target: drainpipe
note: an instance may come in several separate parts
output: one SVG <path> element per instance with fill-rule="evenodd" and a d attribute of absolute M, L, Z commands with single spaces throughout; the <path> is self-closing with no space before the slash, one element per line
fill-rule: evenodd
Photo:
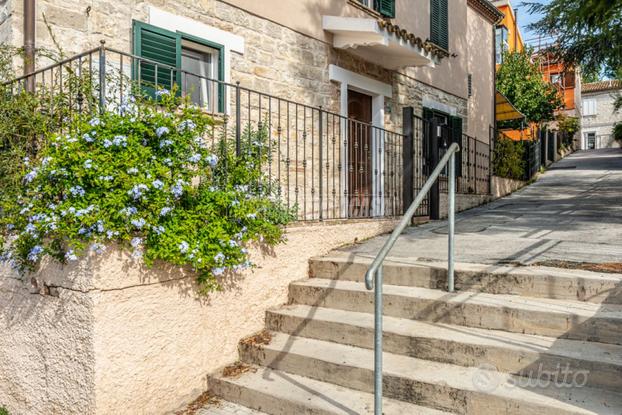
<path fill-rule="evenodd" d="M 514 8 L 514 51 L 518 52 L 518 9 L 516 8 Z"/>
<path fill-rule="evenodd" d="M 35 68 L 35 0 L 24 0 L 24 19 L 23 36 L 24 42 L 23 46 L 24 50 L 24 76 L 34 72 Z M 29 78 L 27 81 L 27 87 L 31 92 L 34 88 L 34 78 Z"/>

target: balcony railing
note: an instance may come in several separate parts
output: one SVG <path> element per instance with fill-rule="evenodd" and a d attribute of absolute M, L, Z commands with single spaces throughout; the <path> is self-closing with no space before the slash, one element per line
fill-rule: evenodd
<path fill-rule="evenodd" d="M 153 94 L 157 89 L 175 87 L 218 121 L 210 133 L 213 146 L 220 140 L 234 140 L 238 144 L 253 137 L 250 132 L 264 128 L 272 139 L 267 150 L 272 154 L 263 169 L 267 179 L 278 186 L 280 197 L 286 205 L 297 210 L 299 220 L 318 220 L 401 216 L 404 210 L 404 190 L 405 166 L 412 178 L 413 191 L 417 191 L 427 179 L 426 150 L 428 122 L 415 116 L 413 134 L 408 136 L 345 117 L 337 113 L 250 89 L 237 83 L 228 83 L 103 46 L 93 49 L 4 84 L 9 94 L 27 93 L 41 95 L 42 110 L 55 120 L 55 128 L 61 131 L 67 127 L 67 121 L 75 114 L 96 114 L 101 111 L 118 111 L 129 97 L 136 94 Z M 489 193 L 489 145 L 462 134 L 462 151 L 457 188 L 460 193 Z M 428 215 L 428 204 L 424 201 L 417 214 L 423 216 Z M 440 189 L 446 191 L 446 179 L 440 178 Z M 404 154 L 405 143 L 408 153 Z"/>

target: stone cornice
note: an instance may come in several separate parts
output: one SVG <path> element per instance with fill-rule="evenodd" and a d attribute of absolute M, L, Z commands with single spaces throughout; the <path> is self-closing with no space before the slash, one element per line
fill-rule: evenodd
<path fill-rule="evenodd" d="M 450 52 L 442 48 L 409 32 L 405 29 L 403 29 L 387 20 L 378 19 L 379 27 L 382 29 L 394 34 L 397 37 L 412 44 L 410 45 L 416 46 L 430 53 L 440 60 L 441 59 L 450 56 Z"/>
<path fill-rule="evenodd" d="M 492 4 L 487 0 L 467 0 L 467 4 L 471 7 L 478 12 L 490 22 L 496 24 L 502 20 L 505 15 L 501 12 Z"/>

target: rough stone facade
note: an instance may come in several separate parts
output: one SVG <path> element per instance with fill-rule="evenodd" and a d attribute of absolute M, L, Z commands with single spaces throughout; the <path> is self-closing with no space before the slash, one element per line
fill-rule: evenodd
<path fill-rule="evenodd" d="M 250 88 L 313 106 L 321 106 L 339 113 L 339 85 L 329 81 L 327 67 L 332 64 L 393 86 L 393 98 L 386 101 L 386 128 L 401 128 L 401 108 L 406 105 L 415 106 L 416 114 L 420 114 L 424 95 L 457 109 L 457 114 L 464 118 L 464 132 L 469 128 L 468 98 L 450 93 L 419 80 L 418 72 L 406 70 L 391 71 L 367 62 L 345 51 L 335 49 L 329 43 L 298 32 L 286 26 L 255 15 L 225 2 L 214 0 L 191 1 L 187 0 L 133 0 L 125 2 L 109 0 L 94 0 L 86 4 L 65 0 L 38 0 L 37 8 L 36 40 L 39 48 L 57 51 L 57 45 L 61 46 L 66 56 L 98 46 L 100 40 L 105 40 L 107 46 L 131 52 L 132 19 L 148 22 L 150 5 L 243 37 L 246 45 L 244 54 L 232 52 L 230 79 Z M 0 39 L 18 45 L 22 44 L 22 3 L 7 0 L 0 14 Z M 42 58 L 37 66 L 50 63 Z"/>

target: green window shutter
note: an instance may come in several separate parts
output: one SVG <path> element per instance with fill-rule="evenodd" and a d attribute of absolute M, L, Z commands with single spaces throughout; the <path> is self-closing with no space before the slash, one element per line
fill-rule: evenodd
<path fill-rule="evenodd" d="M 451 143 L 457 143 L 460 147 L 461 151 L 462 149 L 462 118 L 450 116 L 451 138 Z M 456 177 L 462 177 L 462 151 L 455 153 L 455 167 Z"/>
<path fill-rule="evenodd" d="M 391 18 L 395 18 L 395 0 L 377 0 L 377 11 L 385 17 Z"/>
<path fill-rule="evenodd" d="M 430 41 L 435 44 L 445 49 L 448 49 L 448 0 L 430 0 Z"/>
<path fill-rule="evenodd" d="M 135 62 L 132 69 L 134 79 L 140 81 L 141 85 L 149 95 L 153 95 L 156 87 L 171 90 L 174 84 L 180 85 L 180 72 L 169 67 L 179 68 L 181 65 L 181 36 L 177 33 L 169 31 L 144 23 L 135 21 L 133 26 L 134 38 L 133 46 L 134 54 L 156 63 L 139 62 Z"/>

